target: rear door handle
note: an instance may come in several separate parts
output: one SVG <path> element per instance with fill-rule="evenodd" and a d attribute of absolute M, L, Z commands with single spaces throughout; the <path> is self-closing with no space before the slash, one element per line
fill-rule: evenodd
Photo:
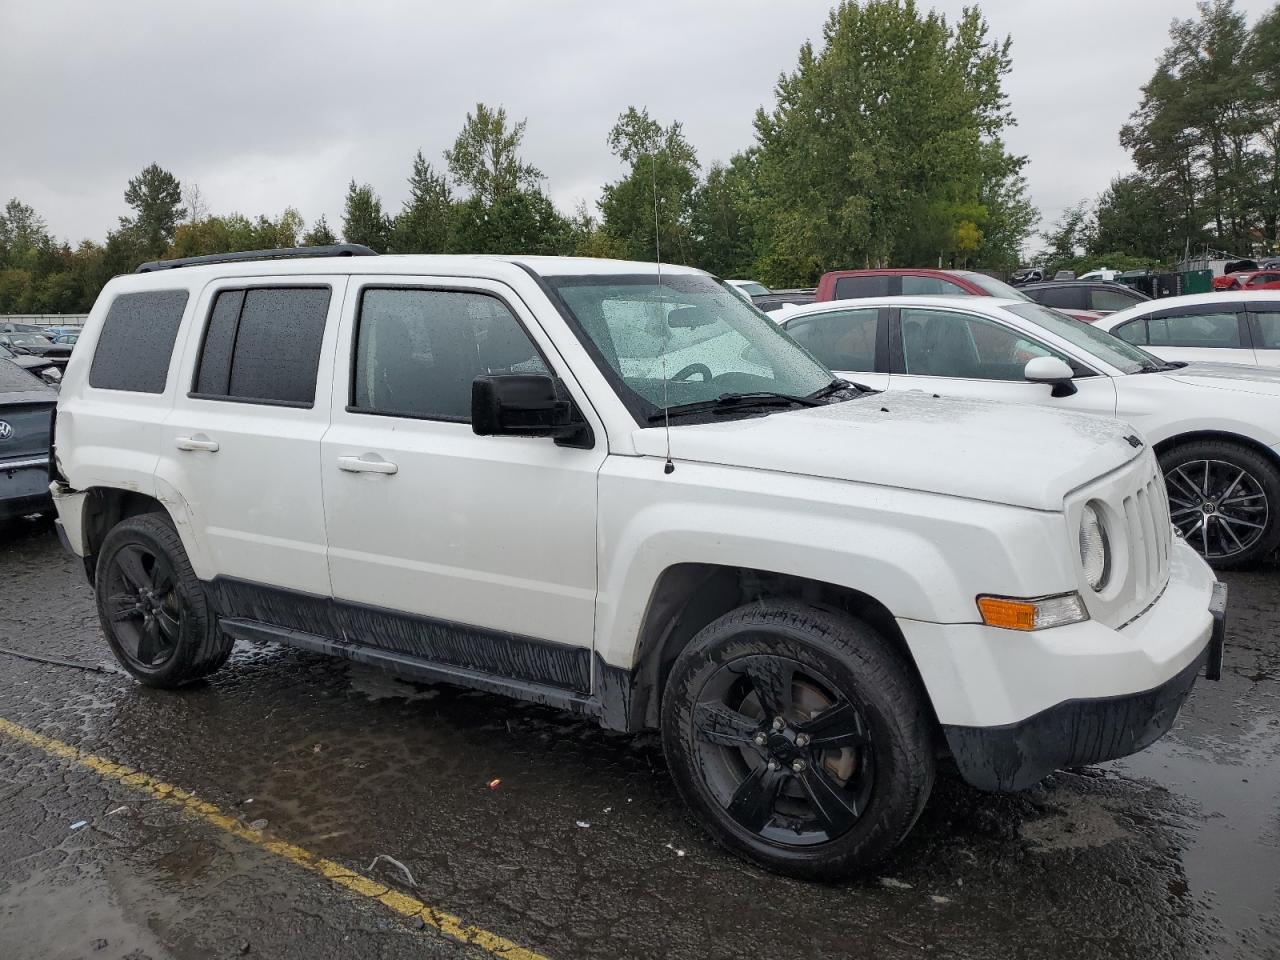
<path fill-rule="evenodd" d="M 175 438 L 175 444 L 179 450 L 188 451 L 197 451 L 216 452 L 220 449 L 218 442 L 210 439 L 201 433 L 190 437 L 179 437 Z"/>
<path fill-rule="evenodd" d="M 350 456 L 342 456 L 337 458 L 337 464 L 340 470 L 356 473 L 366 473 L 395 474 L 399 471 L 397 464 L 383 459 L 376 454 L 369 453 L 360 457 Z"/>

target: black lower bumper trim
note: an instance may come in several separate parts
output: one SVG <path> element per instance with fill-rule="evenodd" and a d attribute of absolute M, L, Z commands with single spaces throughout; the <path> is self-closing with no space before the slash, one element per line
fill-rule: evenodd
<path fill-rule="evenodd" d="M 1111 697 L 1065 701 L 1017 723 L 990 727 L 943 725 L 943 732 L 963 778 L 974 787 L 991 791 L 1010 791 L 1028 788 L 1057 769 L 1116 759 L 1140 751 L 1169 731 L 1201 668 L 1212 662 L 1213 651 L 1220 648 L 1215 616 L 1215 636 L 1196 659 L 1166 683 L 1145 692 Z"/>

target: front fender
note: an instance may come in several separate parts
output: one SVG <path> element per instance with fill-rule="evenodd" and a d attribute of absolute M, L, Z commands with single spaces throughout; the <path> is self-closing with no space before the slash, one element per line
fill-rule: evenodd
<path fill-rule="evenodd" d="M 653 591 L 664 570 L 676 564 L 695 563 L 759 570 L 809 579 L 856 590 L 875 598 L 895 617 L 943 623 L 976 623 L 975 597 L 982 593 L 1035 596 L 1075 589 L 1064 515 L 890 488 L 711 465 L 680 463 L 672 475 L 663 474 L 661 460 L 613 457 L 602 468 L 599 492 L 599 582 L 596 651 L 607 664 L 630 669 L 635 663 L 638 638 Z"/>

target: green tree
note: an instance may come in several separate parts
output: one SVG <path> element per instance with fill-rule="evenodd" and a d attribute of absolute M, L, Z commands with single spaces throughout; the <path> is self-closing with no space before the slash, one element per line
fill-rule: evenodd
<path fill-rule="evenodd" d="M 326 217 L 321 215 L 310 230 L 304 236 L 301 243 L 305 246 L 327 246 L 337 244 L 339 240 L 328 225 Z"/>
<path fill-rule="evenodd" d="M 938 13 L 922 13 L 913 0 L 844 0 L 829 14 L 820 51 L 808 42 L 801 47 L 797 69 L 778 80 L 774 109 L 756 114 L 760 187 L 772 240 L 760 258 L 761 272 L 774 283 L 813 281 L 824 269 L 885 264 L 908 265 L 973 258 L 984 247 L 992 197 L 1004 201 L 998 250 L 1015 249 L 1029 221 L 1019 174 L 1023 159 L 1007 155 L 1000 137 L 1013 120 L 1002 85 L 1011 65 L 1009 40 L 993 41 L 977 9 L 966 9 L 954 26 Z"/>
<path fill-rule="evenodd" d="M 1094 235 L 1089 245 L 1089 252 L 1095 254 L 1112 251 L 1124 251 L 1133 256 L 1157 260 L 1176 260 L 1181 254 L 1181 240 L 1172 234 L 1171 229 L 1178 221 L 1177 210 L 1171 209 L 1167 192 L 1141 172 L 1114 178 L 1098 200 Z"/>
<path fill-rule="evenodd" d="M 1067 261 L 1072 261 L 1093 245 L 1095 229 L 1088 202 L 1081 200 L 1065 209 L 1057 221 L 1041 235 L 1047 245 L 1037 259 L 1054 270 L 1063 268 L 1060 264 Z"/>
<path fill-rule="evenodd" d="M 392 249 L 398 253 L 441 253 L 447 250 L 453 218 L 453 201 L 452 192 L 447 179 L 436 171 L 419 150 L 414 158 L 412 172 L 409 178 L 410 194 L 394 223 L 391 244 Z"/>
<path fill-rule="evenodd" d="M 508 193 L 538 189 L 543 178 L 540 171 L 520 158 L 519 152 L 527 120 L 510 123 L 504 107 L 492 108 L 478 102 L 474 113 L 468 113 L 463 126 L 452 147 L 444 152 L 448 168 L 456 183 L 466 188 L 471 196 L 480 198 L 482 202 L 489 203 Z"/>
<path fill-rule="evenodd" d="M 182 205 L 182 184 L 173 174 L 153 163 L 141 171 L 139 175 L 129 180 L 124 196 L 127 204 L 135 210 L 133 218 L 121 218 L 121 228 L 131 233 L 136 250 L 143 257 L 161 257 L 172 241 L 176 228 L 188 212 Z"/>
<path fill-rule="evenodd" d="M 388 251 L 392 226 L 390 218 L 384 213 L 381 202 L 369 184 L 357 185 L 354 178 L 350 183 L 345 205 L 343 232 L 346 242 L 367 245 L 379 253 Z"/>
<path fill-rule="evenodd" d="M 490 203 L 475 195 L 458 204 L 449 243 L 450 249 L 458 252 L 484 254 L 515 253 L 538 255 L 564 255 L 573 253 L 575 248 L 572 226 L 555 208 L 551 200 L 541 191 L 521 190 L 502 194 Z"/>
<path fill-rule="evenodd" d="M 694 238 L 697 265 L 723 277 L 745 279 L 754 277 L 757 271 L 756 263 L 765 239 L 759 225 L 759 202 L 754 151 L 734 155 L 728 165 L 717 163 L 712 164 L 693 198 L 690 223 Z"/>
<path fill-rule="evenodd" d="M 621 180 L 605 186 L 599 205 L 602 215 L 604 232 L 621 242 L 630 259 L 650 260 L 660 253 L 664 259 L 681 263 L 693 262 L 694 248 L 691 219 L 698 179 L 698 164 L 695 151 L 684 136 L 678 120 L 664 128 L 643 109 L 629 107 L 618 119 L 608 136 L 609 149 L 631 169 Z"/>
<path fill-rule="evenodd" d="M 1280 254 L 1280 2 L 1254 25 L 1248 53 L 1249 65 L 1257 85 L 1258 109 L 1256 114 L 1260 141 L 1257 189 L 1257 204 L 1266 253 Z"/>

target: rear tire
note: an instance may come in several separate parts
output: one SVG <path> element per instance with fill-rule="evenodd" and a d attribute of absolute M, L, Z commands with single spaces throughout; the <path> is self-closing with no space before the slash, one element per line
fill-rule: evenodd
<path fill-rule="evenodd" d="M 107 641 L 121 666 L 141 683 L 158 688 L 177 688 L 206 676 L 222 666 L 230 655 L 235 641 L 220 631 L 202 584 L 193 571 L 178 534 L 166 516 L 147 513 L 123 520 L 108 533 L 98 554 L 95 572 L 95 589 L 98 612 Z"/>
<path fill-rule="evenodd" d="M 1246 446 L 1228 441 L 1207 440 L 1187 442 L 1169 449 L 1159 458 L 1170 500 L 1171 520 L 1187 541 L 1215 569 L 1228 570 L 1249 566 L 1267 558 L 1280 544 L 1280 469 L 1266 456 Z"/>
<path fill-rule="evenodd" d="M 906 836 L 924 808 L 934 780 L 933 719 L 910 667 L 888 642 L 864 623 L 825 608 L 794 601 L 762 602 L 736 609 L 702 629 L 675 661 L 662 700 L 662 734 L 665 752 L 679 792 L 717 841 L 738 855 L 768 869 L 801 879 L 836 880 L 875 864 Z"/>

